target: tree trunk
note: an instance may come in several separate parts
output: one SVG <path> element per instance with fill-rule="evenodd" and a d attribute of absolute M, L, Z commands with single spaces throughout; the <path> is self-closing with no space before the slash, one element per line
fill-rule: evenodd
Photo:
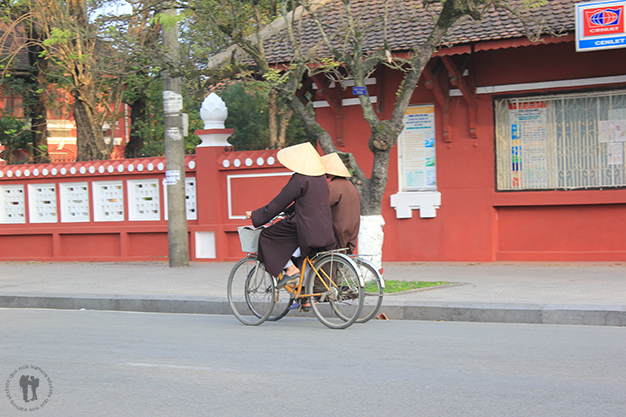
<path fill-rule="evenodd" d="M 47 151 L 47 109 L 44 98 L 43 90 L 47 84 L 44 73 L 47 68 L 47 59 L 40 56 L 43 49 L 40 44 L 42 41 L 41 34 L 34 29 L 34 25 L 28 25 L 28 37 L 34 41 L 29 42 L 28 53 L 29 63 L 32 69 L 28 79 L 29 87 L 26 102 L 26 115 L 30 118 L 33 153 L 33 162 L 38 163 L 49 162 L 49 157 Z"/>
<path fill-rule="evenodd" d="M 268 106 L 269 128 L 270 148 L 273 149 L 281 148 L 279 141 L 278 134 L 279 127 L 278 124 L 278 97 L 276 89 L 270 89 L 268 97 Z"/>
<path fill-rule="evenodd" d="M 134 158 L 141 157 L 141 151 L 144 145 L 143 138 L 140 131 L 140 127 L 146 119 L 146 103 L 142 100 L 137 100 L 131 104 L 131 121 L 130 138 L 125 148 L 125 158 Z"/>
<path fill-rule="evenodd" d="M 77 137 L 77 161 L 105 160 L 109 158 L 113 145 L 113 140 L 109 146 L 104 143 L 103 134 L 100 126 L 96 123 L 94 114 L 90 106 L 76 96 L 74 106 L 73 113 L 76 125 Z"/>
<path fill-rule="evenodd" d="M 13 154 L 14 150 L 11 144 L 7 143 L 4 146 L 3 156 L 7 165 L 12 165 L 14 161 L 14 156 Z"/>
<path fill-rule="evenodd" d="M 42 163 L 49 162 L 49 156 L 47 150 L 47 120 L 46 107 L 43 101 L 42 94 L 35 94 L 33 98 L 36 100 L 36 104 L 31 109 L 31 130 L 33 150 L 33 157 L 34 163 Z"/>
<path fill-rule="evenodd" d="M 279 148 L 285 147 L 286 137 L 287 131 L 290 121 L 291 117 L 294 111 L 288 108 L 281 112 L 280 113 L 280 119 L 278 129 L 278 142 Z"/>

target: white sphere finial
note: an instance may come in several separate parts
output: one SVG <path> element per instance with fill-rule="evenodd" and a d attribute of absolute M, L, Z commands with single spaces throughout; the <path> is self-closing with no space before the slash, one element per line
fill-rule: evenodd
<path fill-rule="evenodd" d="M 204 122 L 204 129 L 225 129 L 224 123 L 228 115 L 227 107 L 222 99 L 216 94 L 212 92 L 204 99 L 200 112 L 201 117 Z"/>

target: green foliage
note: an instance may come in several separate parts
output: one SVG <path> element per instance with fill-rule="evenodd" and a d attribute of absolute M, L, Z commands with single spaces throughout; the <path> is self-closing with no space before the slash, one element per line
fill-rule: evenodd
<path fill-rule="evenodd" d="M 178 13 L 174 15 L 167 14 L 163 13 L 158 13 L 153 17 L 149 19 L 151 24 L 160 24 L 166 27 L 170 27 L 175 25 L 183 21 L 188 13 L 184 12 L 182 13 Z"/>
<path fill-rule="evenodd" d="M 13 157 L 12 153 L 17 150 L 29 150 L 30 148 L 31 135 L 27 125 L 23 120 L 2 112 L 0 115 L 0 143 L 5 146 L 5 151 L 3 157 L 9 163 L 13 163 Z"/>
<path fill-rule="evenodd" d="M 141 151 L 142 156 L 162 156 L 164 153 L 164 126 L 163 115 L 162 84 L 161 79 L 153 76 L 147 75 L 141 72 L 137 72 L 129 76 L 127 80 L 127 87 L 123 94 L 123 101 L 131 106 L 137 102 L 142 102 L 145 106 L 145 117 L 142 119 L 136 119 L 132 121 L 133 125 L 132 128 L 143 140 L 143 147 Z"/>
<path fill-rule="evenodd" d="M 147 157 L 156 156 L 163 156 L 165 151 L 164 136 L 163 102 L 162 97 L 162 79 L 157 75 L 150 75 L 140 72 L 136 72 L 127 78 L 127 87 L 124 92 L 123 101 L 131 106 L 136 102 L 141 101 L 145 104 L 145 116 L 143 120 L 133 120 L 133 130 L 143 138 L 143 147 L 140 154 Z M 200 117 L 200 109 L 201 103 L 192 96 L 188 89 L 183 89 L 183 95 L 184 111 L 189 115 L 189 135 L 184 138 L 185 144 L 185 153 L 192 154 L 200 140 L 193 132 L 203 128 L 203 122 Z"/>
<path fill-rule="evenodd" d="M 163 156 L 165 151 L 164 144 L 164 128 L 163 123 L 152 123 L 148 121 L 136 121 L 140 133 L 144 138 L 144 145 L 141 152 L 143 156 L 147 157 L 154 156 Z"/>
<path fill-rule="evenodd" d="M 0 116 L 0 142 L 4 145 L 10 145 L 14 147 L 14 149 L 27 149 L 30 138 L 30 133 L 27 126 L 24 121 L 15 117 L 1 113 Z"/>
<path fill-rule="evenodd" d="M 216 92 L 224 101 L 228 109 L 228 117 L 225 123 L 225 128 L 233 128 L 235 132 L 228 140 L 237 150 L 256 150 L 270 148 L 269 125 L 268 94 L 266 86 L 262 82 L 248 83 L 241 81 L 230 81 Z M 308 141 L 315 142 L 298 117 L 291 116 L 286 136 L 285 146 L 296 144 Z"/>
<path fill-rule="evenodd" d="M 244 82 L 234 82 L 218 93 L 227 106 L 229 114 L 225 124 L 226 128 L 233 128 L 236 132 L 229 138 L 229 142 L 234 145 L 236 150 L 264 149 L 269 147 L 269 137 L 267 95 L 262 91 L 258 89 L 247 88 Z"/>
<path fill-rule="evenodd" d="M 50 37 L 44 40 L 43 43 L 44 46 L 53 46 L 57 44 L 65 44 L 76 35 L 70 30 L 66 30 L 59 28 L 52 28 L 50 33 Z"/>

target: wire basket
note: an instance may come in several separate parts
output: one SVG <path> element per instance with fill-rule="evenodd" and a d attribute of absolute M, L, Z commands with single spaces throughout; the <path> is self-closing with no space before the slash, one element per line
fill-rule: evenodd
<path fill-rule="evenodd" d="M 237 228 L 243 252 L 253 253 L 258 251 L 258 242 L 260 234 L 263 229 L 262 227 L 257 229 L 250 226 L 241 226 Z"/>

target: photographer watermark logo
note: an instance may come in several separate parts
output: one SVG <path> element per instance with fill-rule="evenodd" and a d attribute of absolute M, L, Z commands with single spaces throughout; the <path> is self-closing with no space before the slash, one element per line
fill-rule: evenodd
<path fill-rule="evenodd" d="M 25 365 L 18 368 L 11 373 L 5 383 L 5 393 L 11 404 L 13 406 L 20 411 L 35 411 L 40 409 L 48 403 L 53 393 L 53 388 L 51 379 L 47 373 L 38 366 L 29 365 Z"/>

